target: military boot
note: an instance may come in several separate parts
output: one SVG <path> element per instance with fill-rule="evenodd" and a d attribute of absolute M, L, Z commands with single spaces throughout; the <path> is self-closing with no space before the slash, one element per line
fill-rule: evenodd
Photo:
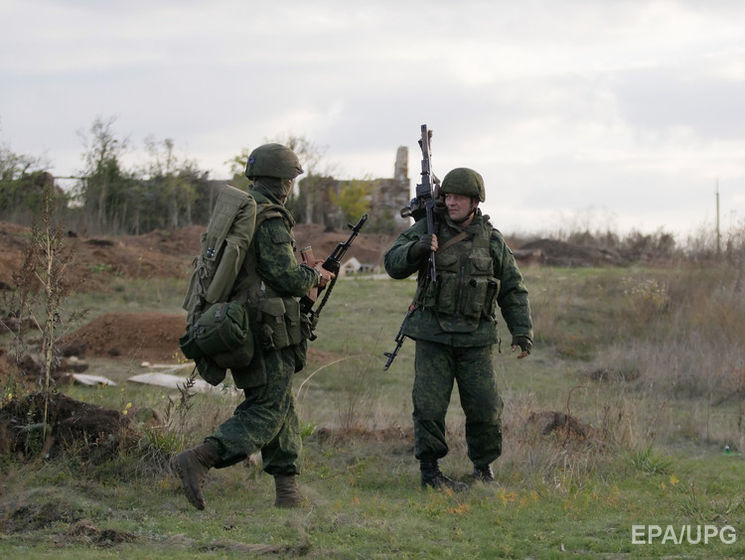
<path fill-rule="evenodd" d="M 423 460 L 420 462 L 421 474 L 421 484 L 422 488 L 430 487 L 435 489 L 448 488 L 456 492 L 467 490 L 468 486 L 464 483 L 453 480 L 446 476 L 440 471 L 437 460 Z"/>
<path fill-rule="evenodd" d="M 280 474 L 274 476 L 276 494 L 275 507 L 292 508 L 299 506 L 303 497 L 296 486 L 295 475 L 286 475 Z"/>
<path fill-rule="evenodd" d="M 216 464 L 220 457 L 216 447 L 208 443 L 203 443 L 198 446 L 184 451 L 175 456 L 172 461 L 172 466 L 181 479 L 184 492 L 189 502 L 196 508 L 202 511 L 205 507 L 205 502 L 202 493 L 202 487 L 206 474 L 210 468 Z"/>
<path fill-rule="evenodd" d="M 474 465 L 474 470 L 472 476 L 474 480 L 479 481 L 485 483 L 491 483 L 495 481 L 494 475 L 492 469 L 490 465 L 482 466 L 478 466 Z"/>

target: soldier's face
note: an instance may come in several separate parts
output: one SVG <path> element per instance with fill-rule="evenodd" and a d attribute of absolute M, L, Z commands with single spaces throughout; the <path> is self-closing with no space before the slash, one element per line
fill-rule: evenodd
<path fill-rule="evenodd" d="M 447 193 L 445 196 L 445 203 L 450 219 L 457 223 L 465 219 L 478 205 L 478 201 L 469 196 L 451 193 Z"/>

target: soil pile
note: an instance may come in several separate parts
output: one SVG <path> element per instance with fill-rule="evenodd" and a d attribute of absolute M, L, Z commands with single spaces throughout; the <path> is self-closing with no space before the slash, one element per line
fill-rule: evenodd
<path fill-rule="evenodd" d="M 199 224 L 170 231 L 156 231 L 136 236 L 117 236 L 85 237 L 69 231 L 65 243 L 66 250 L 70 251 L 72 259 L 67 269 L 67 281 L 75 291 L 99 292 L 111 289 L 112 280 L 116 278 L 155 278 L 174 277 L 187 278 L 192 271 L 191 263 L 200 250 L 200 237 L 205 228 Z M 30 228 L 0 221 L 0 289 L 6 289 L 13 285 L 13 273 L 21 269 L 31 232 Z M 325 258 L 337 245 L 348 238 L 349 231 L 326 232 L 321 225 L 305 224 L 296 226 L 294 231 L 298 249 L 309 245 L 313 247 L 316 258 Z M 360 263 L 376 265 L 380 263 L 384 252 L 392 242 L 394 235 L 360 233 L 344 259 L 355 257 Z"/>
<path fill-rule="evenodd" d="M 134 428 L 130 419 L 117 411 L 78 401 L 64 395 L 51 393 L 46 404 L 44 394 L 37 393 L 20 400 L 13 400 L 0 410 L 0 454 L 6 455 L 11 453 L 22 456 L 41 454 L 54 457 L 69 449 L 79 453 L 82 458 L 97 463 L 109 459 L 123 449 L 136 443 L 139 436 Z M 46 425 L 46 438 L 43 430 Z"/>
<path fill-rule="evenodd" d="M 179 359 L 184 359 L 178 346 L 178 340 L 185 332 L 185 316 L 180 314 L 171 315 L 152 313 L 108 313 L 100 316 L 80 329 L 63 337 L 59 344 L 63 354 L 90 357 L 103 357 L 127 360 L 174 363 Z"/>
<path fill-rule="evenodd" d="M 573 267 L 612 266 L 625 266 L 630 263 L 618 253 L 607 249 L 574 244 L 562 241 L 550 239 L 540 239 L 523 244 L 514 250 L 515 256 L 520 260 L 533 262 L 550 266 Z"/>
<path fill-rule="evenodd" d="M 69 232 L 65 242 L 65 249 L 72 255 L 71 261 L 66 270 L 66 282 L 77 291 L 105 291 L 109 289 L 114 278 L 186 277 L 189 272 L 191 259 L 198 251 L 200 229 L 195 226 L 171 233 L 155 232 L 143 236 L 103 237 L 84 238 Z M 0 222 L 0 289 L 13 286 L 13 274 L 21 270 L 31 233 L 31 228 Z"/>
<path fill-rule="evenodd" d="M 185 359 L 178 346 L 178 339 L 185 333 L 185 316 L 180 314 L 130 313 L 108 313 L 100 316 L 76 331 L 66 335 L 60 339 L 59 346 L 64 356 L 77 356 L 83 358 L 97 357 L 138 362 L 165 363 L 174 364 Z M 309 348 L 309 359 L 313 361 L 330 361 L 339 357 L 329 353 Z M 4 357 L 0 354 L 0 360 Z"/>

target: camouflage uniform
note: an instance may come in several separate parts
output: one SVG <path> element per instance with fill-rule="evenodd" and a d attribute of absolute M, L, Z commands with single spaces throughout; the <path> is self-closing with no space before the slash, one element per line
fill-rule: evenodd
<path fill-rule="evenodd" d="M 216 445 L 221 459 L 215 466 L 219 468 L 231 465 L 253 453 L 261 449 L 264 470 L 271 475 L 298 473 L 297 459 L 300 448 L 299 429 L 291 387 L 292 374 L 304 367 L 307 341 L 304 335 L 290 341 L 285 314 L 276 317 L 261 310 L 262 301 L 282 299 L 284 306 L 297 305 L 297 299 L 319 283 L 319 273 L 311 267 L 297 263 L 294 253 L 295 248 L 291 230 L 294 222 L 269 189 L 259 182 L 249 192 L 257 202 L 259 214 L 273 212 L 274 216 L 262 221 L 257 229 L 233 291 L 235 296 L 248 291 L 248 307 L 256 351 L 252 362 L 245 368 L 231 370 L 236 386 L 245 389 L 245 400 L 236 409 L 233 416 L 225 422 L 206 440 Z M 284 341 L 279 341 L 276 332 L 268 333 L 266 326 L 273 326 Z M 290 320 L 303 322 L 297 306 L 296 315 Z"/>
<path fill-rule="evenodd" d="M 502 439 L 501 420 L 502 401 L 497 390 L 494 366 L 494 346 L 498 341 L 496 307 L 498 306 L 512 335 L 532 338 L 532 325 L 526 287 L 513 255 L 501 235 L 477 209 L 471 222 L 463 229 L 445 214 L 438 217 L 436 233 L 439 247 L 435 254 L 438 282 L 432 283 L 427 280 L 427 258 L 412 262 L 409 251 L 426 232 L 426 220 L 420 220 L 400 235 L 384 257 L 385 269 L 391 277 L 399 280 L 418 272 L 418 285 L 414 309 L 404 325 L 403 333 L 416 341 L 415 376 L 413 391 L 415 442 L 415 456 L 421 461 L 435 461 L 449 452 L 445 435 L 445 417 L 455 379 L 466 418 L 466 439 L 469 457 L 477 469 L 485 468 L 500 455 Z"/>
<path fill-rule="evenodd" d="M 297 507 L 302 498 L 295 484 L 301 441 L 292 388 L 292 376 L 305 365 L 307 343 L 310 327 L 307 316 L 301 313 L 298 299 L 314 287 L 330 278 L 329 273 L 297 262 L 292 231 L 295 222 L 283 205 L 296 176 L 303 172 L 295 153 L 280 144 L 266 144 L 255 149 L 249 156 L 246 174 L 254 183 L 249 193 L 256 203 L 256 226 L 244 256 L 238 258 L 239 246 L 234 247 L 236 268 L 231 267 L 225 285 L 231 301 L 245 301 L 254 348 L 250 362 L 241 367 L 231 367 L 231 373 L 237 386 L 244 389 L 245 399 L 228 419 L 199 445 L 175 455 L 172 463 L 181 480 L 186 497 L 195 508 L 205 509 L 202 487 L 208 469 L 232 465 L 261 450 L 264 471 L 274 476 L 277 496 L 275 504 L 280 507 Z"/>

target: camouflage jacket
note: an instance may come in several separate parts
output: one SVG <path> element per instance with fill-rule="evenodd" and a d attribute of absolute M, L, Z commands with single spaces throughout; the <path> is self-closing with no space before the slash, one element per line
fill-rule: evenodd
<path fill-rule="evenodd" d="M 420 220 L 400 235 L 384 257 L 385 270 L 393 279 L 402 279 L 418 272 L 414 310 L 405 323 L 403 333 L 411 338 L 432 341 L 460 347 L 482 346 L 498 342 L 496 307 L 498 305 L 511 335 L 533 337 L 532 322 L 527 290 L 513 255 L 500 232 L 492 227 L 488 219 L 479 210 L 471 223 L 464 229 L 450 220 L 447 215 L 440 218 L 436 230 L 439 248 L 436 254 L 436 265 L 443 270 L 434 286 L 427 279 L 427 255 L 413 263 L 409 257 L 410 249 L 426 231 L 426 220 Z M 480 306 L 481 310 L 470 322 L 461 320 L 460 295 L 457 308 L 447 309 L 449 299 L 441 297 L 441 293 L 457 274 L 452 272 L 459 261 L 475 274 L 481 274 L 473 279 L 466 277 L 466 286 L 476 286 L 482 284 L 480 299 L 470 305 Z M 482 273 L 477 268 L 487 268 Z"/>
<path fill-rule="evenodd" d="M 259 215 L 258 224 L 231 295 L 231 299 L 245 298 L 256 349 L 253 361 L 245 368 L 231 370 L 238 387 L 256 386 L 263 383 L 267 377 L 262 353 L 291 347 L 295 349 L 297 371 L 305 365 L 306 338 L 310 328 L 304 329 L 305 316 L 301 316 L 298 299 L 319 283 L 320 273 L 313 268 L 297 262 L 295 255 L 295 242 L 292 232 L 294 221 L 288 211 L 260 189 L 253 189 L 249 192 L 257 202 Z"/>

